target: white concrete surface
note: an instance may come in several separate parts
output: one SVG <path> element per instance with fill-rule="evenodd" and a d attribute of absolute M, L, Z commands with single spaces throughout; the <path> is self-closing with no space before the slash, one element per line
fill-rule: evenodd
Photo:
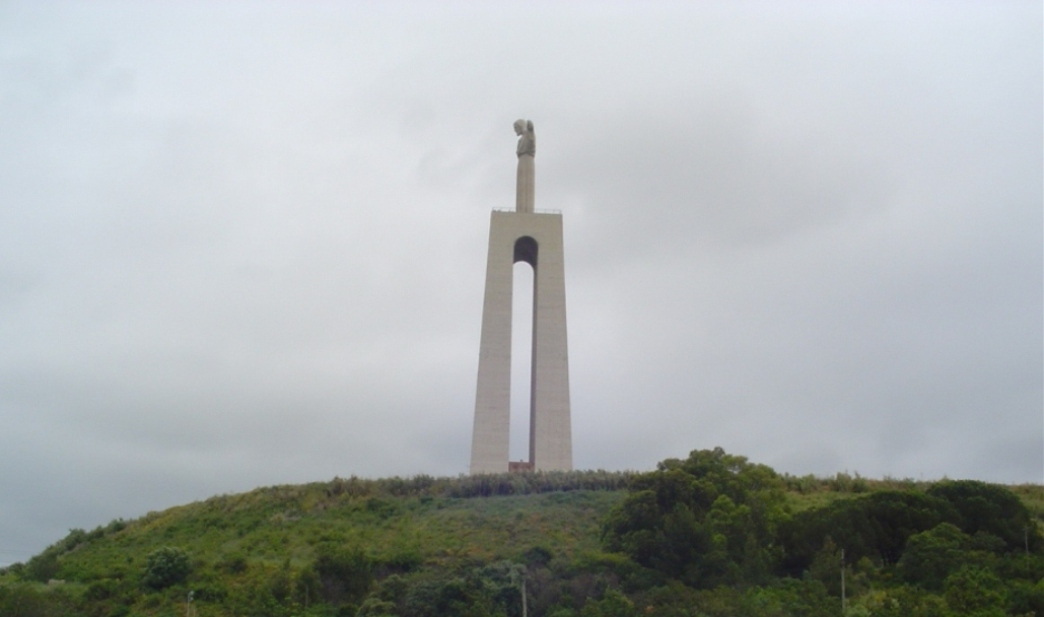
<path fill-rule="evenodd" d="M 534 267 L 533 339 L 530 407 L 530 460 L 535 470 L 572 470 L 572 458 L 562 223 L 561 214 L 493 211 L 491 216 L 471 463 L 470 473 L 499 473 L 508 471 L 509 455 L 512 296 L 513 266 L 517 261 L 525 261 Z"/>

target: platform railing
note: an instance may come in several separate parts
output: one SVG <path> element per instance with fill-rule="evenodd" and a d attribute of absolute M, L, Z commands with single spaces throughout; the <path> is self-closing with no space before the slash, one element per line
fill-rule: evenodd
<path fill-rule="evenodd" d="M 535 209 L 530 213 L 543 214 L 556 214 L 560 215 L 562 214 L 561 210 L 551 209 Z M 498 212 L 516 212 L 515 208 L 494 208 L 493 211 Z"/>

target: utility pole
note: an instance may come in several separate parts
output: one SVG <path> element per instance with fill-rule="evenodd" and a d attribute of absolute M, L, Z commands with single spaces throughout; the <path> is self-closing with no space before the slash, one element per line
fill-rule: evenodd
<path fill-rule="evenodd" d="M 841 585 L 842 607 L 842 616 L 846 615 L 846 604 L 845 581 L 845 568 L 844 549 L 841 549 Z"/>
<path fill-rule="evenodd" d="M 526 586 L 526 581 L 524 573 L 522 576 L 521 588 L 522 600 L 522 617 L 527 617 L 527 609 Z"/>

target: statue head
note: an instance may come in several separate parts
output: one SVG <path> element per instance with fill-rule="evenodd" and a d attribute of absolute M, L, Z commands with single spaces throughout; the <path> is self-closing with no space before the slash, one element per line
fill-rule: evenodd
<path fill-rule="evenodd" d="M 525 130 L 527 126 L 527 122 L 523 119 L 519 119 L 514 122 L 513 126 L 515 131 L 517 135 L 522 135 Z"/>

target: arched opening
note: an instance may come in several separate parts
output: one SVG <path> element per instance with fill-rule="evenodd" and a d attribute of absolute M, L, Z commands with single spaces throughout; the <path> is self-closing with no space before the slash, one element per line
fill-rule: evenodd
<path fill-rule="evenodd" d="M 512 281 L 512 321 L 511 396 L 509 461 L 522 461 L 531 462 L 531 430 L 533 347 L 533 337 L 535 298 L 535 283 L 537 264 L 538 246 L 535 240 L 527 235 L 516 240 L 514 248 L 514 261 Z"/>
<path fill-rule="evenodd" d="M 528 263 L 519 261 L 513 265 L 511 375 L 510 448 L 510 462 L 529 461 L 530 417 L 531 391 L 533 306 L 533 290 L 534 270 Z"/>
<path fill-rule="evenodd" d="M 531 236 L 522 236 L 516 240 L 514 247 L 514 262 L 517 263 L 523 261 L 527 263 L 535 269 L 537 265 L 538 249 L 538 243 Z"/>

